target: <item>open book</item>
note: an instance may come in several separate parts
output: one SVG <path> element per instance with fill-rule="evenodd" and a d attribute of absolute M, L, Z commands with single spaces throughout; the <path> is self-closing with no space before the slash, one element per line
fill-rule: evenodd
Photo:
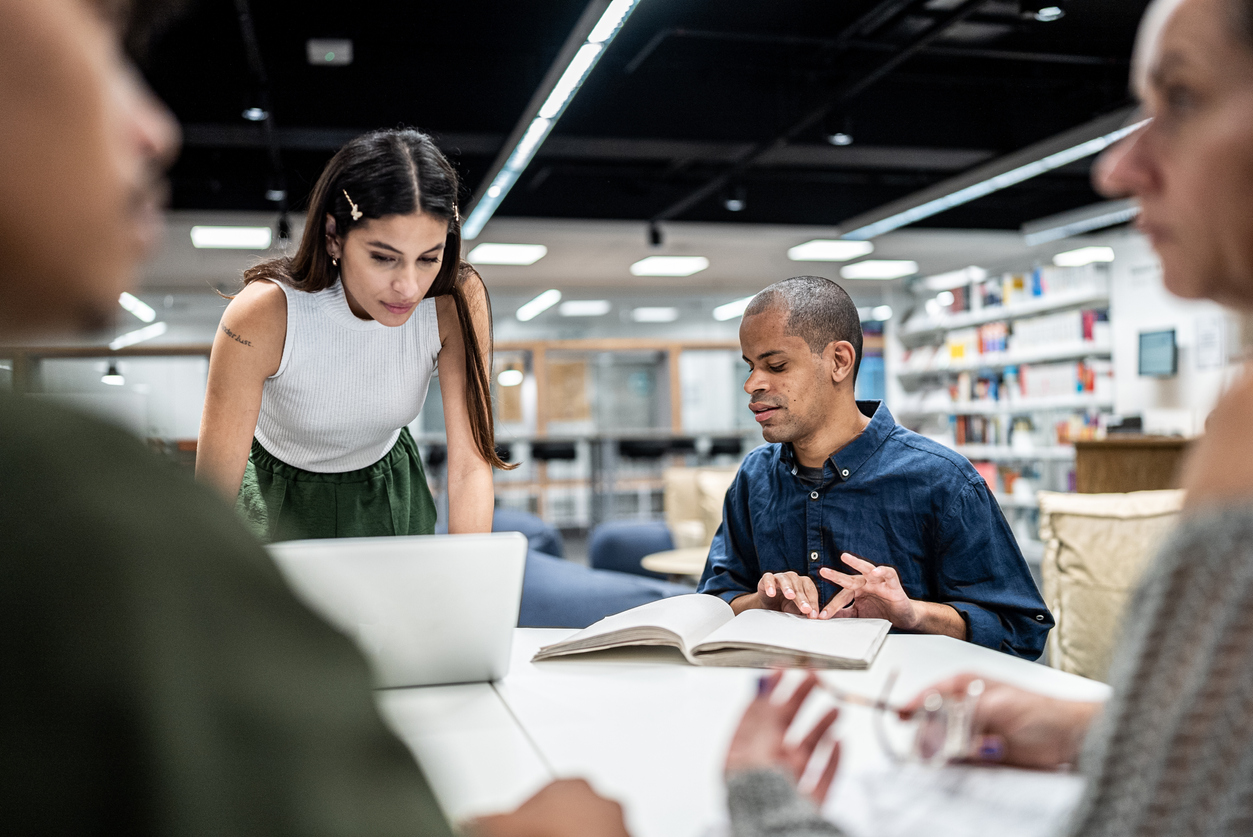
<path fill-rule="evenodd" d="M 728 603 L 712 595 L 694 594 L 663 599 L 605 618 L 564 641 L 541 648 L 532 660 L 539 661 L 556 657 L 618 647 L 662 645 L 676 647 L 693 665 L 757 667 L 794 667 L 864 669 L 872 663 L 890 628 L 887 620 L 854 618 L 818 620 L 766 610 L 747 610 L 736 617 Z"/>

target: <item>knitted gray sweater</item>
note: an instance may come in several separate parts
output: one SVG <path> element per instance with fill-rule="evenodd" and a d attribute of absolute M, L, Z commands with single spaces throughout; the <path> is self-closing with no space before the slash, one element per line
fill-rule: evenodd
<path fill-rule="evenodd" d="M 1115 693 L 1087 738 L 1081 764 L 1091 783 L 1073 818 L 1070 833 L 1076 837 L 1212 837 L 1253 834 L 1253 508 L 1235 507 L 1191 516 L 1182 523 L 1149 568 L 1136 595 L 1129 601 L 1121 643 L 1110 676 Z M 827 837 L 841 832 L 823 820 L 782 774 L 760 771 L 735 775 L 728 779 L 729 806 L 734 837 Z"/>

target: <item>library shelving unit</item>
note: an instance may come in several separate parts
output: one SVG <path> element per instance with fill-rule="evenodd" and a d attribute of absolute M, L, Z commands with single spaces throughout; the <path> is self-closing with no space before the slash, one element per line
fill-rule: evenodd
<path fill-rule="evenodd" d="M 1109 276 L 1104 264 L 1077 268 L 1040 268 L 1018 273 L 973 278 L 968 283 L 941 290 L 920 283 L 915 288 L 915 312 L 895 332 L 898 344 L 894 413 L 902 424 L 945 444 L 968 458 L 985 478 L 1030 561 L 1039 559 L 1037 489 L 1074 490 L 1075 441 L 1103 437 L 1105 418 L 1113 409 L 1112 341 L 1108 322 Z"/>

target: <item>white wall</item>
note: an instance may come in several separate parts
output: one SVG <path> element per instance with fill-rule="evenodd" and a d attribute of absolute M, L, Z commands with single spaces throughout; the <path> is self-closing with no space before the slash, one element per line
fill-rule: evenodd
<path fill-rule="evenodd" d="M 118 371 L 125 377 L 125 386 L 117 387 L 103 384 L 100 379 L 108 367 L 104 359 L 48 359 L 41 362 L 39 373 L 42 392 L 52 396 L 73 396 L 65 401 L 75 408 L 92 412 L 141 436 L 175 440 L 197 438 L 207 382 L 208 360 L 202 357 L 171 357 L 167 358 L 122 358 L 117 360 Z"/>
<path fill-rule="evenodd" d="M 1147 432 L 1177 432 L 1192 436 L 1203 431 L 1206 417 L 1238 371 L 1234 361 L 1240 354 L 1240 318 L 1213 302 L 1183 300 L 1169 293 L 1163 285 L 1160 265 L 1147 240 L 1137 233 L 1128 233 L 1109 240 L 1117 255 L 1111 271 L 1111 303 L 1110 314 L 1114 343 L 1115 385 L 1115 412 L 1125 415 L 1143 414 Z M 1140 332 L 1175 329 L 1179 351 L 1177 376 L 1162 379 L 1138 376 L 1138 337 Z M 1212 351 L 1198 350 L 1198 336 L 1219 336 L 1222 343 L 1219 357 Z"/>

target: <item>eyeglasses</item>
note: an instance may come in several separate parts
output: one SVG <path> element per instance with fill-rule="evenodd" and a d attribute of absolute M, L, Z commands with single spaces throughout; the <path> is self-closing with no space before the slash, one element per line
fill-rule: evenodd
<path fill-rule="evenodd" d="M 983 680 L 972 680 L 961 697 L 947 697 L 933 690 L 924 697 L 922 708 L 912 713 L 907 723 L 914 727 L 911 741 L 903 753 L 888 734 L 886 719 L 889 714 L 900 718 L 904 708 L 893 704 L 889 698 L 899 674 L 899 670 L 893 670 L 888 677 L 878 700 L 846 691 L 820 680 L 820 688 L 840 703 L 865 707 L 875 710 L 874 723 L 877 739 L 884 752 L 896 763 L 914 762 L 934 767 L 969 759 L 974 753 L 975 746 L 973 721 L 978 702 L 985 689 Z"/>

